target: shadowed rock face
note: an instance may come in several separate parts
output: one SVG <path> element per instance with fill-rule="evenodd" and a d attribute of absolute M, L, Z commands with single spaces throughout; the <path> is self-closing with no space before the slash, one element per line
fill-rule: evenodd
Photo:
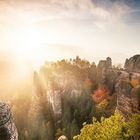
<path fill-rule="evenodd" d="M 117 99 L 117 106 L 116 108 L 119 113 L 125 118 L 123 119 L 129 120 L 127 119 L 131 118 L 132 114 L 136 113 L 140 113 L 140 82 L 139 84 L 134 86 L 134 84 L 132 84 L 132 82 L 133 78 L 130 78 L 130 76 L 130 74 L 126 72 L 123 72 L 118 79 L 119 79 L 116 85 Z M 138 79 L 140 78 L 140 74 L 133 73 L 133 76 L 131 76 L 132 77 L 136 77 Z"/>
<path fill-rule="evenodd" d="M 118 78 L 118 73 L 114 71 L 114 69 L 112 67 L 112 61 L 110 57 L 106 58 L 106 60 L 101 60 L 98 65 L 97 68 L 97 79 L 99 86 L 99 87 L 106 88 L 109 90 L 109 94 L 112 95 L 114 93 L 114 89 L 116 82 L 117 76 Z"/>
<path fill-rule="evenodd" d="M 136 87 L 132 89 L 131 93 L 132 103 L 132 109 L 133 113 L 138 113 L 139 115 L 140 111 L 140 85 L 136 86 Z"/>
<path fill-rule="evenodd" d="M 132 112 L 132 107 L 131 96 L 130 92 L 131 93 L 132 88 L 131 84 L 127 81 L 125 81 L 121 80 L 116 87 L 117 89 L 116 88 L 117 94 L 117 110 L 123 117 L 127 119 L 128 118 L 131 116 Z"/>
<path fill-rule="evenodd" d="M 117 94 L 117 103 L 116 110 L 122 115 L 124 119 L 129 120 L 127 119 L 131 118 L 131 115 L 135 113 L 140 113 L 140 73 L 140 55 L 136 55 L 126 60 L 125 65 L 126 70 L 116 69 L 112 68 L 111 60 L 112 59 L 108 58 L 105 60 L 100 61 L 97 67 L 97 80 L 101 87 L 106 87 L 110 92 L 110 94 L 114 94 L 115 91 Z"/>
<path fill-rule="evenodd" d="M 6 103 L 0 102 L 0 140 L 18 140 L 18 135 L 17 130 L 14 123 L 13 122 L 13 121 L 11 113 L 10 106 L 7 104 Z"/>
<path fill-rule="evenodd" d="M 131 59 L 126 59 L 125 65 L 125 69 L 113 69 L 112 67 L 112 71 L 114 71 L 114 73 L 108 72 L 111 74 L 107 76 L 105 76 L 109 78 L 109 81 L 111 81 L 111 83 L 114 83 L 115 87 L 115 91 L 117 95 L 117 103 L 116 110 L 122 115 L 124 119 L 128 120 L 131 118 L 132 114 L 137 113 L 139 114 L 140 112 L 140 55 L 136 55 L 130 58 Z M 113 79 L 113 77 L 115 77 L 114 79 L 116 79 L 115 82 L 112 82 L 111 79 Z M 108 70 L 109 69 L 106 69 L 106 75 Z M 108 82 L 104 82 L 106 86 L 107 83 Z M 115 74 L 117 76 L 114 76 Z M 103 79 L 103 76 L 102 77 Z"/>
<path fill-rule="evenodd" d="M 36 111 L 29 111 L 38 113 L 34 116 L 45 116 L 45 123 L 48 124 L 46 128 L 46 133 L 48 133 L 48 140 L 54 140 L 54 135 L 56 130 L 66 125 L 65 121 L 61 122 L 63 117 L 71 123 L 72 117 L 76 114 L 79 120 L 79 115 L 77 112 L 72 116 L 71 114 L 73 107 L 77 108 L 78 99 L 84 100 L 78 104 L 82 109 L 85 108 L 85 101 L 87 101 L 86 96 L 82 96 L 82 88 L 76 85 L 83 85 L 79 81 L 84 78 L 79 78 L 77 83 L 77 80 L 75 80 L 78 76 L 74 72 L 70 70 L 66 73 L 60 73 L 55 70 L 51 73 L 47 74 L 43 72 L 35 73 L 34 76 L 34 97 L 33 106 L 32 108 Z M 139 89 L 140 83 L 140 73 L 132 70 L 131 73 L 123 69 L 119 69 L 114 67 L 112 67 L 112 63 L 110 58 L 108 58 L 99 62 L 98 66 L 92 65 L 91 69 L 85 69 L 89 70 L 88 78 L 93 77 L 91 78 L 95 83 L 95 90 L 106 89 L 104 93 L 110 96 L 104 96 L 110 100 L 111 100 L 113 96 L 116 102 L 116 94 L 117 96 L 117 107 L 114 105 L 113 112 L 115 107 L 116 107 L 118 111 L 123 117 L 124 119 L 129 120 L 131 117 L 132 113 L 139 113 L 140 109 L 140 87 Z M 39 124 L 35 131 L 33 130 L 37 136 L 38 140 L 40 136 L 39 129 L 41 125 L 41 121 L 35 117 L 35 121 L 32 123 L 36 122 Z M 42 108 L 45 109 L 45 113 L 41 113 Z M 52 132 L 48 132 L 48 130 L 55 130 Z M 70 138 L 70 134 L 68 134 L 67 137 Z M 68 127 L 67 132 L 70 132 Z M 83 77 L 87 79 L 87 76 Z M 87 116 L 90 114 L 87 112 Z M 60 140 L 64 137 L 60 137 Z M 83 98 L 78 98 L 81 96 Z M 86 112 L 84 109 L 83 112 Z M 89 96 L 88 102 L 90 98 Z M 66 112 L 65 114 L 62 112 Z"/>
<path fill-rule="evenodd" d="M 135 72 L 133 71 L 137 72 L 140 72 L 140 55 L 136 55 L 128 59 L 126 59 L 125 66 L 125 67 L 128 71 Z"/>

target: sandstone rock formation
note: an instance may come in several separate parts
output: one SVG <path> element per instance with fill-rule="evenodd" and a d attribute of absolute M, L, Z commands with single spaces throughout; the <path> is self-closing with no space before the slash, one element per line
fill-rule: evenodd
<path fill-rule="evenodd" d="M 101 60 L 98 65 L 97 68 L 97 78 L 99 86 L 99 87 L 104 88 L 109 90 L 109 93 L 110 95 L 113 94 L 116 81 L 116 79 L 118 75 L 112 68 L 112 61 L 110 57 L 106 58 L 106 60 Z"/>
<path fill-rule="evenodd" d="M 104 87 L 108 89 L 110 94 L 111 95 L 115 93 L 117 94 L 117 106 L 116 108 L 121 115 L 126 119 L 129 119 L 133 113 L 140 113 L 140 89 L 139 91 L 140 85 L 140 55 L 136 55 L 126 60 L 125 65 L 125 69 L 122 69 L 112 68 L 111 58 L 107 58 L 106 60 L 101 60 L 98 65 L 97 68 L 97 78 L 99 86 L 100 87 Z"/>
<path fill-rule="evenodd" d="M 13 121 L 11 112 L 10 107 L 8 104 L 1 102 L 0 103 L 0 140 L 18 140 L 18 135 L 17 130 Z"/>
<path fill-rule="evenodd" d="M 136 87 L 132 89 L 131 94 L 132 107 L 132 111 L 133 113 L 137 113 L 140 114 L 140 85 L 136 86 Z"/>
<path fill-rule="evenodd" d="M 53 140 L 54 136 L 54 119 L 53 108 L 51 103 L 49 99 L 51 98 L 47 90 L 46 89 L 45 81 L 39 77 L 38 73 L 34 73 L 34 93 L 35 93 L 32 99 L 32 102 L 29 115 L 29 119 L 30 123 L 29 125 L 32 132 L 31 140 L 32 139 L 40 139 L 42 131 L 45 133 L 44 136 L 46 139 Z M 45 115 L 45 119 L 44 117 Z"/>
<path fill-rule="evenodd" d="M 55 132 L 47 132 L 51 129 L 56 131 L 59 128 L 66 128 L 66 132 L 68 138 L 71 138 L 70 130 L 72 121 L 73 120 L 73 116 L 79 119 L 82 113 L 81 120 L 76 122 L 75 124 L 83 122 L 83 120 L 86 121 L 92 116 L 96 109 L 93 106 L 93 101 L 98 105 L 97 98 L 101 97 L 101 101 L 105 99 L 110 101 L 114 95 L 113 102 L 115 102 L 114 106 L 112 113 L 114 111 L 116 106 L 117 111 L 122 115 L 124 119 L 129 120 L 129 119 L 133 113 L 140 113 L 140 76 L 138 63 L 139 58 L 138 55 L 131 58 L 126 62 L 125 66 L 127 69 L 127 71 L 123 69 L 112 68 L 112 62 L 110 57 L 105 60 L 101 60 L 97 66 L 94 64 L 83 70 L 83 68 L 79 69 L 81 65 L 69 67 L 67 68 L 69 69 L 64 71 L 64 66 L 61 72 L 61 68 L 56 70 L 56 66 L 54 70 L 45 69 L 44 71 L 50 71 L 43 74 L 43 71 L 39 72 L 40 73 L 35 73 L 34 78 L 34 97 L 35 101 L 34 106 L 35 110 L 30 112 L 37 112 L 39 113 L 35 116 L 39 116 L 40 112 L 46 112 L 40 117 L 45 116 L 44 122 L 43 120 L 41 124 L 41 120 L 36 121 L 38 125 L 36 126 L 40 126 L 43 124 L 47 124 L 46 131 L 48 139 L 53 140 Z M 87 84 L 91 82 L 95 89 L 91 92 L 90 89 L 86 90 Z M 91 100 L 92 103 L 89 103 L 91 97 L 87 93 L 93 93 L 93 98 L 97 95 L 95 100 Z M 64 140 L 60 136 L 59 140 Z M 116 95 L 117 97 L 117 107 L 116 104 Z M 88 116 L 85 120 L 84 116 Z M 110 104 L 110 105 L 112 109 L 112 104 Z M 38 127 L 35 133 L 38 131 Z M 39 131 L 38 136 L 39 138 Z"/>
<path fill-rule="evenodd" d="M 100 61 L 97 67 L 97 78 L 99 86 L 100 87 L 106 88 L 110 94 L 111 95 L 115 93 L 116 93 L 117 97 L 117 103 L 116 110 L 122 115 L 124 119 L 128 120 L 131 116 L 132 114 L 136 113 L 140 113 L 140 71 L 140 55 L 136 55 L 126 60 L 125 65 L 125 70 L 123 69 L 112 68 L 112 66 L 111 59 L 109 58 Z"/>
<path fill-rule="evenodd" d="M 140 76 L 140 74 L 132 73 L 134 74 L 130 73 L 132 74 L 126 72 L 122 72 L 122 73 L 118 79 L 118 81 L 116 85 L 117 99 L 117 106 L 116 108 L 119 113 L 125 118 L 123 119 L 129 120 L 127 119 L 131 118 L 131 115 L 135 113 L 140 113 L 140 83 L 134 84 L 133 83 L 133 79 L 134 77 L 136 81 L 139 80 Z"/>
<path fill-rule="evenodd" d="M 136 71 L 134 72 L 140 72 L 140 55 L 136 55 L 128 59 L 126 59 L 125 66 L 124 66 L 128 71 L 132 72 Z"/>
<path fill-rule="evenodd" d="M 131 94 L 132 87 L 131 85 L 128 81 L 122 80 L 116 85 L 117 91 L 116 89 L 117 93 L 117 109 L 120 114 L 125 118 L 129 118 L 131 116 L 132 110 L 131 97 L 130 92 Z"/>

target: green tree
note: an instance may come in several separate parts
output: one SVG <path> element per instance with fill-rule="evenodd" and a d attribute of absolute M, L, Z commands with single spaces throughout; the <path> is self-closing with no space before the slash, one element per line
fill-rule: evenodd
<path fill-rule="evenodd" d="M 140 115 L 138 114 L 136 114 L 132 115 L 132 119 L 126 122 L 123 119 L 120 114 L 116 113 L 114 115 L 108 118 L 107 118 L 102 117 L 100 121 L 100 122 L 93 118 L 93 122 L 92 124 L 88 124 L 84 123 L 80 134 L 76 136 L 74 136 L 74 140 L 138 140 L 140 137 Z"/>
<path fill-rule="evenodd" d="M 84 127 L 81 129 L 81 133 L 73 138 L 75 139 L 73 140 L 124 140 L 125 138 L 123 131 L 122 132 L 123 128 L 124 124 L 123 124 L 121 116 L 117 113 L 114 113 L 116 114 L 110 117 L 111 118 L 106 118 L 102 117 L 100 121 L 101 122 L 97 121 L 94 117 L 93 120 L 93 124 L 88 124 L 84 123 Z"/>

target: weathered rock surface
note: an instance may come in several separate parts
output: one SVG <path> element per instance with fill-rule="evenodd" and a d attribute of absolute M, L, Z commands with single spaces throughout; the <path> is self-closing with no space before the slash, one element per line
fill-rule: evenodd
<path fill-rule="evenodd" d="M 107 57 L 109 58 L 106 58 L 106 60 L 101 60 L 98 65 L 97 68 L 97 79 L 99 86 L 99 87 L 108 89 L 110 95 L 112 95 L 115 89 L 114 90 L 116 82 L 116 78 L 118 77 L 118 73 L 113 70 L 112 66 L 112 62 L 111 58 Z"/>
<path fill-rule="evenodd" d="M 110 94 L 111 95 L 115 93 L 117 94 L 117 104 L 116 108 L 119 113 L 126 119 L 129 119 L 133 113 L 140 113 L 140 71 L 140 55 L 136 55 L 126 60 L 125 65 L 125 69 L 127 70 L 119 69 L 112 68 L 111 58 L 107 58 L 106 60 L 101 60 L 98 65 L 97 68 L 97 78 L 99 86 L 99 87 L 103 87 L 107 88 Z"/>
<path fill-rule="evenodd" d="M 117 96 L 117 110 L 123 117 L 127 119 L 128 118 L 131 116 L 132 112 L 132 108 L 131 97 L 131 93 L 130 95 L 132 88 L 131 84 L 127 81 L 125 81 L 121 80 L 116 86 Z"/>
<path fill-rule="evenodd" d="M 139 82 L 135 84 L 132 82 L 134 82 L 138 81 L 140 77 L 140 74 L 132 73 L 131 74 L 126 72 L 123 72 L 118 79 L 118 81 L 116 85 L 117 99 L 117 106 L 116 108 L 119 113 L 126 119 L 129 119 L 130 118 L 132 114 L 136 113 L 140 113 L 140 84 Z M 134 80 L 135 78 L 135 81 Z"/>
<path fill-rule="evenodd" d="M 110 93 L 116 93 L 117 95 L 117 104 L 116 108 L 119 113 L 126 119 L 129 119 L 133 113 L 140 113 L 140 73 L 140 55 L 136 55 L 126 60 L 125 65 L 125 70 L 123 69 L 115 69 L 111 67 L 111 61 L 109 58 L 105 60 L 99 62 L 97 69 L 97 76 L 98 82 L 100 85 L 101 86 L 107 87 Z M 107 61 L 108 60 L 110 61 Z"/>
<path fill-rule="evenodd" d="M 140 113 L 140 85 L 139 60 L 139 55 L 138 55 L 131 58 L 126 62 L 125 66 L 127 70 L 115 68 L 112 68 L 112 63 L 110 58 L 100 61 L 97 67 L 94 64 L 83 72 L 79 79 L 78 75 L 73 75 L 75 70 L 74 71 L 70 70 L 63 73 L 55 72 L 51 71 L 51 74 L 47 74 L 43 75 L 43 73 L 39 73 L 34 75 L 34 85 L 35 89 L 34 91 L 34 95 L 36 102 L 36 106 L 35 110 L 40 113 L 39 109 L 42 110 L 42 106 L 44 106 L 45 112 L 45 116 L 50 116 L 45 119 L 45 123 L 51 122 L 52 125 L 52 130 L 63 127 L 68 129 L 67 133 L 71 132 L 69 127 L 72 121 L 74 115 L 79 119 L 81 114 L 85 114 L 81 118 L 85 116 L 89 117 L 89 113 L 85 113 L 90 107 L 89 112 L 93 109 L 92 113 L 96 110 L 90 106 L 91 104 L 86 108 L 87 103 L 90 97 L 86 100 L 85 100 L 87 96 L 82 95 L 86 92 L 82 92 L 82 88 L 85 84 L 87 78 L 89 83 L 91 82 L 95 87 L 93 91 L 105 91 L 104 93 L 108 95 L 102 96 L 109 100 L 113 99 L 111 97 L 115 95 L 115 100 L 117 94 L 117 105 L 118 106 L 114 105 L 114 111 L 116 106 L 117 111 L 125 118 L 123 119 L 129 119 L 133 113 Z M 53 140 L 54 132 L 49 136 L 49 140 Z M 76 74 L 82 72 L 76 69 Z M 85 79 L 81 83 L 79 82 L 82 78 Z M 75 112 L 73 110 L 77 107 L 77 109 Z M 82 77 L 86 72 L 86 76 Z M 81 106 L 79 110 L 77 106 Z M 80 104 L 77 103 L 81 100 Z M 94 95 L 97 92 L 93 92 Z M 61 121 L 63 116 L 63 122 Z M 51 125 L 48 125 L 49 129 Z M 68 134 L 69 139 L 70 134 Z M 99 97 L 99 94 L 96 95 Z M 80 110 L 80 114 L 78 111 Z M 40 123 L 40 119 L 38 122 Z M 93 102 L 93 100 L 90 101 Z M 75 113 L 73 114 L 71 112 Z"/>
<path fill-rule="evenodd" d="M 132 89 L 131 93 L 132 105 L 132 111 L 133 113 L 137 113 L 140 114 L 140 85 L 136 86 L 136 87 Z"/>
<path fill-rule="evenodd" d="M 0 103 L 0 140 L 18 140 L 18 135 L 17 130 L 13 121 L 11 112 L 10 107 L 8 104 L 1 102 Z"/>
<path fill-rule="evenodd" d="M 133 71 L 138 72 L 140 72 L 140 55 L 136 55 L 128 59 L 126 59 L 125 66 L 125 68 L 129 71 L 135 72 Z"/>

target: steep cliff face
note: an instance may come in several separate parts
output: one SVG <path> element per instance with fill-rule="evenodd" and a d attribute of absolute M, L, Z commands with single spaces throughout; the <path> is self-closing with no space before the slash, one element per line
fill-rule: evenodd
<path fill-rule="evenodd" d="M 117 106 L 116 108 L 119 113 L 124 117 L 124 119 L 128 120 L 131 116 L 132 114 L 136 113 L 140 113 L 140 83 L 136 81 L 139 81 L 140 75 L 135 73 L 134 74 L 130 73 L 132 74 L 125 72 L 123 72 L 118 79 L 118 81 L 116 85 L 117 99 Z"/>
<path fill-rule="evenodd" d="M 110 95 L 112 95 L 115 91 L 114 92 L 115 88 L 116 80 L 119 74 L 113 70 L 112 66 L 112 62 L 111 58 L 107 57 L 109 58 L 106 58 L 106 60 L 101 60 L 99 63 L 97 67 L 97 76 L 98 86 L 102 88 L 102 87 L 107 89 L 108 90 Z"/>
<path fill-rule="evenodd" d="M 126 59 L 125 66 L 125 68 L 129 71 L 135 72 L 133 71 L 138 72 L 140 72 L 140 55 L 136 55 L 128 59 Z"/>
<path fill-rule="evenodd" d="M 63 134 L 60 135 L 66 135 L 68 139 L 72 139 L 73 136 L 79 133 L 79 129 L 82 127 L 82 123 L 86 121 L 90 121 L 95 111 L 94 110 L 93 102 L 90 96 L 89 85 L 91 84 L 90 81 L 87 76 L 88 75 L 89 65 L 88 67 L 83 69 L 83 67 L 75 65 L 74 63 L 71 67 L 71 65 L 67 68 L 68 67 L 63 67 L 61 71 L 60 67 L 61 69 L 63 62 L 61 65 L 55 66 L 55 69 L 53 70 L 49 68 L 46 69 L 47 66 L 43 68 L 43 70 L 38 72 L 34 74 L 34 93 L 32 106 L 30 112 L 33 112 L 32 117 L 31 115 L 32 120 L 35 119 L 32 124 L 31 129 L 34 128 L 33 133 L 34 138 L 38 139 L 41 138 L 40 131 L 39 129 L 43 129 L 42 124 L 51 124 L 51 126 L 47 127 L 45 125 L 45 132 L 47 135 L 47 139 L 52 140 L 54 140 L 55 134 L 57 134 L 57 130 L 61 130 L 59 131 Z M 34 122 L 37 123 L 36 128 L 34 126 Z M 49 134 L 48 135 L 49 131 L 54 131 Z M 43 120 L 37 120 L 41 118 Z"/>
<path fill-rule="evenodd" d="M 117 97 L 117 109 L 124 117 L 125 118 L 129 118 L 133 112 L 138 112 L 139 101 L 138 100 L 138 95 L 134 93 L 139 91 L 137 89 L 140 84 L 140 75 L 134 71 L 135 68 L 135 70 L 139 68 L 138 64 L 137 64 L 139 59 L 139 55 L 137 55 L 133 57 L 128 60 L 130 61 L 125 64 L 129 69 L 129 64 L 133 63 L 133 65 L 131 73 L 121 70 L 117 70 L 112 68 L 112 61 L 109 57 L 105 60 L 101 60 L 98 65 L 98 67 L 94 66 L 94 74 L 93 81 L 98 83 L 97 86 L 97 90 L 102 89 L 106 90 L 106 92 L 104 92 L 110 96 L 111 96 L 116 93 Z M 55 72 L 51 72 L 51 74 L 47 76 L 47 75 L 42 76 L 41 72 L 37 77 L 39 78 L 34 78 L 35 84 L 36 82 L 35 86 L 37 89 L 35 92 L 37 96 L 35 97 L 40 98 L 42 95 L 42 98 L 48 100 L 47 102 L 49 102 L 52 107 L 52 110 L 54 114 L 54 120 L 58 123 L 62 116 L 62 113 L 63 95 L 66 99 L 73 100 L 74 103 L 81 95 L 82 91 L 79 90 L 78 87 L 81 84 L 75 80 L 76 76 L 71 75 L 73 74 L 71 70 L 68 72 L 61 73 Z M 51 79 L 43 79 L 49 77 L 52 76 Z M 67 97 L 65 97 L 66 93 Z M 92 66 L 91 69 L 92 71 Z"/>
<path fill-rule="evenodd" d="M 10 106 L 8 104 L 1 102 L 0 103 L 0 140 L 18 140 L 18 135 L 17 130 L 13 121 L 10 109 Z"/>
<path fill-rule="evenodd" d="M 133 113 L 137 113 L 140 114 L 140 85 L 136 86 L 136 87 L 132 89 L 131 93 L 132 107 L 132 111 Z"/>
<path fill-rule="evenodd" d="M 33 123 L 36 122 L 37 126 L 34 131 L 34 138 L 40 138 L 40 133 L 38 128 L 43 129 L 48 139 L 53 140 L 58 128 L 62 131 L 64 135 L 67 134 L 68 139 L 72 139 L 73 136 L 78 133 L 82 123 L 86 121 L 90 121 L 93 116 L 95 116 L 98 118 L 103 115 L 109 116 L 114 113 L 115 107 L 121 115 L 127 120 L 131 117 L 132 113 L 140 113 L 140 76 L 139 72 L 133 71 L 129 72 L 124 70 L 121 70 L 116 68 L 112 68 L 112 63 L 110 57 L 105 60 L 100 61 L 97 67 L 93 64 L 90 65 L 85 61 L 84 63 L 89 66 L 85 68 L 80 65 L 84 62 L 78 60 L 77 64 L 71 62 L 63 61 L 54 64 L 50 67 L 45 66 L 43 69 L 34 75 L 34 101 L 33 106 L 34 110 L 30 112 L 36 112 L 35 116 Z M 63 128 L 65 129 L 65 133 L 63 132 Z M 117 99 L 117 105 L 115 104 Z M 47 131 L 51 129 L 51 132 Z"/>
<path fill-rule="evenodd" d="M 130 95 L 132 88 L 131 84 L 127 81 L 123 80 L 120 80 L 116 87 L 117 89 L 116 88 L 117 94 L 117 109 L 120 114 L 125 118 L 127 119 L 128 118 L 131 116 L 132 112 L 131 96 L 131 93 Z"/>
<path fill-rule="evenodd" d="M 125 65 L 126 70 L 113 69 L 111 65 L 111 59 L 108 58 L 105 60 L 100 61 L 97 67 L 97 78 L 99 86 L 104 87 L 106 87 L 109 91 L 110 95 L 116 93 L 117 95 L 117 104 L 116 109 L 126 120 L 130 118 L 133 113 L 140 113 L 140 72 L 139 74 L 140 68 L 140 55 L 136 55 L 126 60 Z"/>
<path fill-rule="evenodd" d="M 54 117 L 53 106 L 52 106 L 50 94 L 46 88 L 47 88 L 44 79 L 41 78 L 38 73 L 34 73 L 34 95 L 32 99 L 32 102 L 29 115 L 29 126 L 31 130 L 32 133 L 30 139 L 49 139 L 52 140 L 54 139 Z M 45 133 L 43 138 L 41 136 L 41 135 L 43 132 Z"/>

